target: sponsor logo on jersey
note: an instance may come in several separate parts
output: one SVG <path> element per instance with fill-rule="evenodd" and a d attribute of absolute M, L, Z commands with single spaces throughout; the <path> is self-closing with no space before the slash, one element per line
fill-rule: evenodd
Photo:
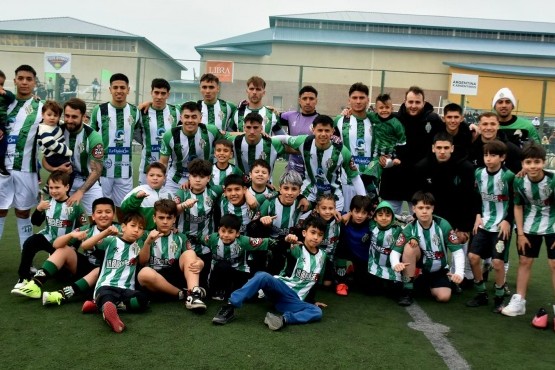
<path fill-rule="evenodd" d="M 508 195 L 500 194 L 499 195 L 493 194 L 481 193 L 481 195 L 482 201 L 497 202 L 504 202 L 509 200 L 509 196 Z"/>
<path fill-rule="evenodd" d="M 106 265 L 105 263 L 106 268 L 111 269 L 115 269 L 128 265 L 128 260 L 108 259 L 106 259 Z"/>
<path fill-rule="evenodd" d="M 16 144 L 18 139 L 18 135 L 9 135 L 7 139 L 7 144 Z"/>
<path fill-rule="evenodd" d="M 151 152 L 154 152 L 152 153 L 157 152 L 155 153 L 160 152 L 160 147 L 161 149 L 160 145 L 152 145 L 151 148 Z"/>
<path fill-rule="evenodd" d="M 438 251 L 431 251 L 425 250 L 423 252 L 426 259 L 436 260 L 440 260 L 444 258 L 445 255 L 444 252 Z"/>
<path fill-rule="evenodd" d="M 68 220 L 63 220 L 59 219 L 49 218 L 48 221 L 48 225 L 51 227 L 61 228 L 65 228 L 70 227 L 73 223 L 72 221 Z"/>
<path fill-rule="evenodd" d="M 126 155 L 130 154 L 131 150 L 131 148 L 129 147 L 109 147 L 108 150 L 108 154 L 111 155 Z"/>
<path fill-rule="evenodd" d="M 104 162 L 104 168 L 109 169 L 111 168 L 113 164 L 111 159 L 107 158 Z"/>
<path fill-rule="evenodd" d="M 318 281 L 319 279 L 319 275 L 318 273 L 314 273 L 300 269 L 296 268 L 298 269 L 295 269 L 294 276 L 301 280 L 308 281 Z"/>
<path fill-rule="evenodd" d="M 161 141 L 163 136 L 165 133 L 165 128 L 161 127 L 162 128 L 158 128 L 156 134 L 156 140 L 160 142 Z"/>

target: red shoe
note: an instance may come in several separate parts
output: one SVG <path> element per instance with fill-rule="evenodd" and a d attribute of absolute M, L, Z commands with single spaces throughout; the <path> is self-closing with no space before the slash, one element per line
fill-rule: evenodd
<path fill-rule="evenodd" d="M 112 329 L 115 333 L 121 333 L 125 329 L 125 325 L 121 320 L 118 314 L 117 309 L 114 303 L 110 302 L 106 302 L 102 307 L 103 314 L 103 318 Z"/>
<path fill-rule="evenodd" d="M 85 301 L 82 307 L 82 313 L 86 314 L 93 313 L 98 313 L 98 309 L 94 300 L 88 300 L 86 301 Z"/>
<path fill-rule="evenodd" d="M 345 284 L 341 283 L 336 286 L 336 294 L 342 296 L 347 296 L 348 294 L 348 286 Z"/>
<path fill-rule="evenodd" d="M 540 308 L 537 313 L 534 317 L 531 324 L 535 327 L 541 329 L 546 329 L 548 325 L 548 315 L 545 309 L 544 308 Z M 555 326 L 554 329 L 555 331 Z"/>

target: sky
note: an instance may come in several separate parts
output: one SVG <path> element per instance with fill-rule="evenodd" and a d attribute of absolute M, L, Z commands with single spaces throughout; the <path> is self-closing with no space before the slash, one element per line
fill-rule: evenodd
<path fill-rule="evenodd" d="M 4 6 L 0 14 L 0 20 L 8 20 L 59 17 L 71 17 L 145 37 L 174 58 L 181 60 L 184 65 L 189 67 L 192 79 L 192 68 L 201 57 L 193 47 L 203 44 L 264 29 L 269 27 L 269 16 L 278 15 L 340 11 L 352 11 L 447 16 L 545 22 L 552 22 L 555 11 L 555 2 L 543 0 L 466 0 L 460 1 L 438 0 L 387 0 L 383 1 L 347 0 L 283 0 L 279 1 L 225 0 L 192 1 L 182 0 L 96 0 L 90 1 L 58 0 L 54 2 L 41 0 L 25 0 L 24 6 Z"/>

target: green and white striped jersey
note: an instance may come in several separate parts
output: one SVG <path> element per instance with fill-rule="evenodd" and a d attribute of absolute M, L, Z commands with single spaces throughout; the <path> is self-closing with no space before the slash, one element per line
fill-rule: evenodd
<path fill-rule="evenodd" d="M 214 125 L 205 125 L 201 123 L 193 136 L 187 136 L 183 131 L 182 126 L 175 127 L 168 131 L 163 136 L 160 151 L 160 156 L 165 156 L 170 158 L 170 164 L 167 175 L 167 179 L 179 184 L 187 181 L 189 174 L 187 167 L 189 162 L 194 159 L 199 158 L 212 161 L 213 153 L 213 144 L 215 140 L 225 138 L 223 134 Z"/>
<path fill-rule="evenodd" d="M 369 228 L 371 236 L 369 249 L 368 272 L 373 275 L 388 280 L 401 281 L 401 275 L 399 272 L 395 272 L 391 266 L 389 257 L 394 246 L 401 231 L 401 227 L 397 225 L 393 225 L 385 230 L 379 227 L 375 221 L 371 221 Z"/>
<path fill-rule="evenodd" d="M 544 171 L 544 178 L 538 182 L 533 182 L 526 176 L 514 179 L 514 189 L 515 195 L 514 200 L 514 204 L 523 206 L 523 231 L 528 234 L 539 235 L 551 234 L 555 233 L 555 207 L 554 200 L 555 178 L 554 174 L 550 172 Z"/>
<path fill-rule="evenodd" d="M 341 228 L 341 224 L 334 218 L 330 219 L 332 220 L 327 221 L 323 220 L 326 222 L 326 230 L 324 234 L 324 237 L 319 247 L 325 251 L 327 255 L 332 261 L 335 253 L 335 250 L 339 241 L 340 234 Z"/>
<path fill-rule="evenodd" d="M 481 201 L 481 216 L 484 230 L 491 232 L 498 232 L 500 223 L 507 218 L 510 208 L 513 207 L 513 182 L 515 178 L 514 173 L 504 167 L 495 173 L 491 173 L 484 167 L 475 170 L 475 177 L 476 189 L 480 195 Z"/>
<path fill-rule="evenodd" d="M 285 153 L 284 145 L 278 140 L 274 138 L 262 137 L 258 143 L 254 145 L 247 144 L 244 133 L 232 139 L 233 143 L 235 161 L 237 166 L 242 172 L 246 174 L 250 173 L 250 165 L 257 159 L 261 159 L 265 161 L 269 164 L 271 169 L 270 173 L 273 173 L 273 168 L 278 157 L 282 157 Z"/>
<path fill-rule="evenodd" d="M 133 133 L 136 125 L 139 124 L 141 116 L 136 106 L 128 103 L 124 108 L 116 108 L 111 103 L 107 102 L 96 106 L 92 111 L 90 123 L 91 127 L 100 133 L 105 151 L 104 152 L 104 167 L 102 176 L 110 178 L 119 178 L 126 179 L 132 177 L 132 147 Z"/>
<path fill-rule="evenodd" d="M 271 110 L 264 106 L 259 109 L 252 109 L 252 110 L 247 107 L 242 111 L 239 107 L 232 117 L 229 123 L 227 131 L 244 132 L 244 117 L 248 114 L 252 112 L 257 113 L 262 117 L 263 121 L 262 123 L 263 131 L 269 135 L 273 132 L 277 132 L 282 130 L 277 117 Z"/>
<path fill-rule="evenodd" d="M 285 276 L 286 271 L 288 270 L 287 265 L 277 278 L 282 281 L 297 294 L 300 299 L 304 300 L 311 289 L 317 283 L 324 268 L 327 255 L 323 250 L 319 249 L 316 253 L 312 253 L 303 245 L 297 245 L 291 249 L 291 256 L 297 259 L 294 267 L 290 276 Z"/>
<path fill-rule="evenodd" d="M 90 263 L 95 266 L 100 266 L 104 258 L 105 250 L 101 249 L 100 244 L 91 249 L 83 250 L 83 254 L 87 257 Z M 87 236 L 85 240 L 90 238 L 93 236 L 98 234 L 104 230 L 99 230 L 97 225 L 93 224 L 94 225 L 86 225 L 79 228 L 80 231 L 87 231 Z M 80 240 L 72 238 L 68 244 L 70 246 L 75 248 L 79 248 L 81 244 Z M 117 227 L 121 233 L 121 225 L 114 222 L 113 226 Z"/>
<path fill-rule="evenodd" d="M 5 157 L 5 164 L 6 168 L 24 172 L 37 172 L 36 144 L 38 127 L 39 123 L 42 119 L 42 107 L 43 103 L 32 98 L 25 100 L 21 100 L 17 99 L 8 106 L 7 113 L 8 114 L 6 127 L 7 143 L 7 149 Z"/>
<path fill-rule="evenodd" d="M 418 241 L 422 255 L 423 267 L 423 271 L 428 272 L 435 272 L 448 267 L 447 258 L 447 250 L 453 252 L 461 249 L 463 246 L 455 244 L 457 237 L 451 225 L 443 218 L 434 215 L 431 226 L 427 229 L 423 228 L 420 224 L 417 219 L 408 224 L 401 232 L 393 249 L 401 254 L 405 245 L 409 240 L 414 239 Z"/>
<path fill-rule="evenodd" d="M 121 205 L 122 212 L 125 213 L 133 211 L 137 211 L 143 215 L 146 221 L 145 230 L 148 231 L 153 230 L 156 226 L 153 218 L 154 216 L 154 203 L 161 199 L 165 199 L 174 200 L 174 194 L 170 192 L 164 187 L 158 190 L 152 189 L 147 183 L 136 187 L 129 193 L 124 198 Z M 140 191 L 144 191 L 147 195 L 145 198 L 137 198 L 135 195 Z"/>
<path fill-rule="evenodd" d="M 386 120 L 382 120 L 376 112 L 368 112 L 367 115 L 371 122 L 373 131 L 372 138 L 372 143 L 371 156 L 374 158 L 384 155 L 390 155 L 395 158 L 395 148 L 406 144 L 406 139 L 404 127 L 398 119 L 393 116 Z"/>
<path fill-rule="evenodd" d="M 347 147 L 351 153 L 353 161 L 358 167 L 359 172 L 363 174 L 367 174 L 366 170 L 369 165 L 372 158 L 371 145 L 373 138 L 372 125 L 369 118 L 360 119 L 352 115 L 348 118 L 341 116 L 337 116 L 335 119 L 335 125 L 341 137 L 343 145 Z"/>
<path fill-rule="evenodd" d="M 182 253 L 184 253 L 187 249 L 187 237 L 183 234 L 170 232 L 170 234 L 166 236 L 162 236 L 154 241 L 151 245 L 150 250 L 149 267 L 158 270 L 170 267 L 175 264 L 179 264 L 179 259 Z"/>
<path fill-rule="evenodd" d="M 252 196 L 253 195 L 259 203 L 259 206 L 264 202 L 269 199 L 272 199 L 278 196 L 279 193 L 277 191 L 273 190 L 269 187 L 266 187 L 263 192 L 258 192 L 253 189 L 251 185 L 250 187 L 246 188 Z"/>
<path fill-rule="evenodd" d="M 96 297 L 99 287 L 112 287 L 135 290 L 136 270 L 138 263 L 138 255 L 142 246 L 142 240 L 141 245 L 137 242 L 129 243 L 118 237 L 108 236 L 100 243 L 99 248 L 105 249 L 105 257 L 102 263 L 99 277 L 95 286 L 94 295 Z"/>
<path fill-rule="evenodd" d="M 237 108 L 234 104 L 218 98 L 214 104 L 208 104 L 201 100 L 202 110 L 202 123 L 216 126 L 219 130 L 228 131 L 228 124 L 231 118 L 235 115 Z"/>
<path fill-rule="evenodd" d="M 277 216 L 273 221 L 271 228 L 271 238 L 283 237 L 289 234 L 291 228 L 298 225 L 301 211 L 298 207 L 298 202 L 296 199 L 293 204 L 289 206 L 284 205 L 279 199 L 279 196 L 266 200 L 260 207 L 260 216 Z"/>
<path fill-rule="evenodd" d="M 226 197 L 222 197 L 220 203 L 221 215 L 232 214 L 237 216 L 241 219 L 242 223 L 240 229 L 240 234 L 243 235 L 245 234 L 247 225 L 257 217 L 258 217 L 259 213 L 258 209 L 251 209 L 245 201 L 241 206 L 236 206 L 229 202 Z M 261 203 L 258 199 L 259 205 Z"/>
<path fill-rule="evenodd" d="M 137 125 L 135 133 L 135 140 L 142 144 L 141 160 L 139 169 L 140 173 L 146 174 L 146 169 L 150 163 L 158 162 L 160 157 L 160 151 L 162 139 L 165 132 L 176 126 L 179 121 L 180 114 L 178 109 L 173 105 L 167 104 L 165 108 L 159 110 L 155 109 L 151 106 L 146 114 L 141 113 L 141 122 Z"/>
<path fill-rule="evenodd" d="M 203 243 L 209 247 L 212 253 L 211 269 L 215 266 L 215 264 L 221 261 L 226 261 L 230 263 L 233 268 L 239 271 L 249 273 L 250 269 L 247 263 L 247 251 L 264 251 L 268 249 L 269 239 L 267 238 L 252 238 L 240 235 L 231 244 L 225 244 L 219 237 L 218 233 L 213 233 L 204 237 Z"/>
<path fill-rule="evenodd" d="M 46 227 L 37 233 L 44 235 L 47 240 L 51 243 L 60 236 L 68 234 L 88 221 L 85 211 L 78 203 L 71 207 L 68 207 L 65 201 L 61 202 L 51 199 L 50 202 L 50 207 L 45 211 L 46 221 Z"/>
<path fill-rule="evenodd" d="M 203 237 L 211 234 L 214 230 L 213 211 L 214 205 L 219 199 L 223 192 L 223 188 L 219 186 L 209 186 L 202 193 L 196 194 L 189 190 L 179 189 L 176 195 L 176 200 L 180 203 L 190 199 L 196 199 L 197 201 L 192 207 L 184 210 L 178 221 L 178 227 L 179 231 L 185 234 L 191 243 L 192 248 L 198 255 L 210 253 L 209 247 L 204 247 L 201 243 Z"/>
<path fill-rule="evenodd" d="M 217 167 L 215 163 L 213 166 L 212 175 L 210 182 L 211 185 L 216 185 L 223 186 L 225 181 L 226 177 L 232 174 L 243 175 L 243 172 L 236 166 L 234 164 L 228 163 L 228 166 L 222 170 Z"/>
<path fill-rule="evenodd" d="M 86 178 L 88 177 L 91 171 L 90 166 L 90 161 L 96 161 L 103 164 L 104 158 L 104 148 L 101 135 L 88 125 L 84 124 L 83 125 L 80 131 L 75 133 L 69 132 L 64 125 L 60 125 L 64 133 L 65 143 L 73 152 L 71 159 L 73 170 L 76 174 L 77 177 Z"/>

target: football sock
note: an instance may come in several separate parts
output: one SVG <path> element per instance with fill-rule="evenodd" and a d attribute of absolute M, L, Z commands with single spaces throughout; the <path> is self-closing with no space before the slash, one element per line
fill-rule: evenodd
<path fill-rule="evenodd" d="M 37 285 L 41 286 L 47 281 L 49 277 L 54 275 L 58 270 L 57 266 L 53 263 L 47 260 L 43 263 L 43 264 L 41 268 L 37 271 L 33 278 L 33 279 L 37 284 Z"/>

